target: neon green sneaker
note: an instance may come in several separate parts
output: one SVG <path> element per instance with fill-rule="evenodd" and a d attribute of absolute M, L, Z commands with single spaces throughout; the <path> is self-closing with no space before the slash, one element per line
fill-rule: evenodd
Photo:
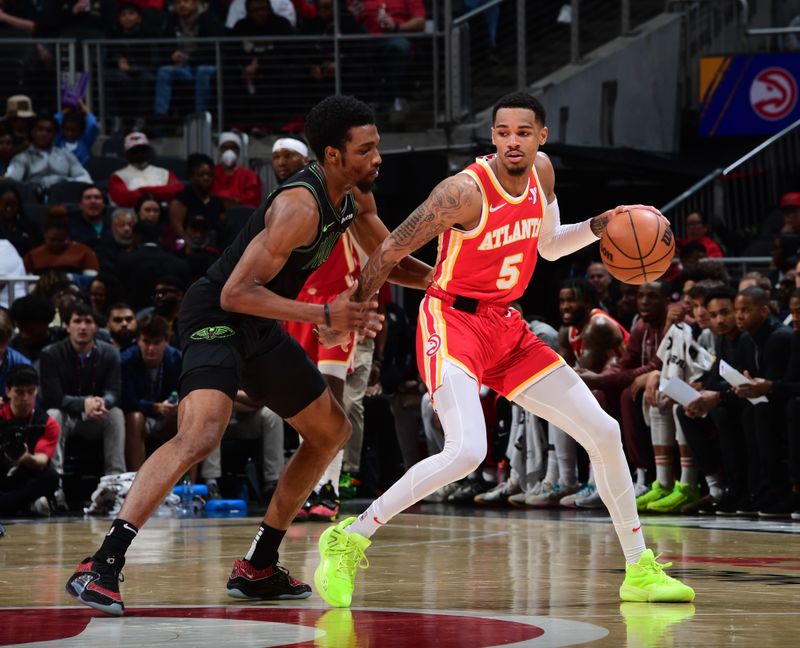
<path fill-rule="evenodd" d="M 359 642 L 356 633 L 352 610 L 347 609 L 329 609 L 315 621 L 315 629 L 321 631 L 322 635 L 314 638 L 314 648 L 359 648 Z"/>
<path fill-rule="evenodd" d="M 620 612 L 626 626 L 628 646 L 655 646 L 676 645 L 674 634 L 675 626 L 688 621 L 695 615 L 695 609 L 692 603 L 665 605 L 642 603 L 632 603 L 626 602 L 620 604 Z"/>
<path fill-rule="evenodd" d="M 662 487 L 660 483 L 657 480 L 652 483 L 650 490 L 636 498 L 637 511 L 641 512 L 647 510 L 648 504 L 670 495 L 671 491 Z"/>
<path fill-rule="evenodd" d="M 315 571 L 314 584 L 321 597 L 332 606 L 341 608 L 350 607 L 357 569 L 366 569 L 369 565 L 364 552 L 371 543 L 369 539 L 358 534 L 348 534 L 344 529 L 355 521 L 356 517 L 350 517 L 324 531 L 319 540 L 320 563 Z"/>
<path fill-rule="evenodd" d="M 672 513 L 679 512 L 683 507 L 696 501 L 700 498 L 700 494 L 697 488 L 685 483 L 676 482 L 671 493 L 660 499 L 647 503 L 647 510 L 659 513 Z"/>
<path fill-rule="evenodd" d="M 626 575 L 624 581 L 619 590 L 621 600 L 631 602 L 693 602 L 695 595 L 693 589 L 666 574 L 663 569 L 670 567 L 672 563 L 658 563 L 657 558 L 649 548 L 641 556 L 638 562 L 626 566 Z"/>

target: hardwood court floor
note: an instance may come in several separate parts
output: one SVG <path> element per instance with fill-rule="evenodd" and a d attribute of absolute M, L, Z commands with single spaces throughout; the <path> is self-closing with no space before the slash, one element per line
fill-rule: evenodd
<path fill-rule="evenodd" d="M 96 547 L 109 521 L 70 519 L 6 524 L 7 537 L 0 539 L 0 645 L 55 646 L 278 646 L 346 648 L 469 648 L 481 646 L 758 646 L 800 646 L 800 523 L 764 523 L 752 520 L 721 521 L 701 518 L 645 518 L 647 544 L 675 564 L 671 571 L 698 591 L 694 605 L 620 604 L 617 593 L 623 574 L 621 552 L 607 516 L 588 512 L 479 511 L 424 504 L 378 531 L 368 552 L 371 568 L 360 573 L 352 610 L 329 610 L 317 595 L 302 601 L 247 603 L 227 597 L 224 586 L 232 564 L 248 547 L 260 519 L 154 519 L 143 529 L 129 553 L 122 590 L 127 608 L 123 619 L 108 617 L 72 602 L 62 587 L 76 564 Z M 317 558 L 316 541 L 326 526 L 320 522 L 295 525 L 288 533 L 280 558 L 296 577 L 311 583 Z"/>

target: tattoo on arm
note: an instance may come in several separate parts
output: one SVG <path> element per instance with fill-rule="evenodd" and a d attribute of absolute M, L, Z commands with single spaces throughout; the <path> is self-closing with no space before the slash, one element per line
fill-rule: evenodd
<path fill-rule="evenodd" d="M 609 220 L 609 217 L 605 215 L 594 216 L 590 221 L 590 226 L 593 234 L 599 238 L 601 237 L 605 230 Z"/>

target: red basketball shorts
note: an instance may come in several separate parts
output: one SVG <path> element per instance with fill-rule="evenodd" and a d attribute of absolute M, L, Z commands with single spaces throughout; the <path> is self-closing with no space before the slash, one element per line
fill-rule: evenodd
<path fill-rule="evenodd" d="M 441 386 L 444 363 L 451 362 L 475 378 L 479 384 L 485 385 L 511 400 L 514 396 L 565 363 L 559 355 L 532 333 L 518 312 L 514 310 L 487 309 L 475 314 L 454 309 L 436 298 L 428 295 L 421 301 L 417 335 L 417 350 L 418 368 L 431 395 Z"/>

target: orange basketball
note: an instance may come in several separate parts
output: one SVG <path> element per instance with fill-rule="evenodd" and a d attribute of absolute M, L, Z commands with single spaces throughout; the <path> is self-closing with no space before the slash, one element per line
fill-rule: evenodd
<path fill-rule="evenodd" d="M 675 251 L 675 243 L 673 234 L 668 224 L 656 214 L 648 210 L 639 208 L 627 210 L 611 218 L 600 241 L 600 251 L 602 260 L 611 275 L 625 283 L 637 285 L 657 280 L 670 267 Z"/>

